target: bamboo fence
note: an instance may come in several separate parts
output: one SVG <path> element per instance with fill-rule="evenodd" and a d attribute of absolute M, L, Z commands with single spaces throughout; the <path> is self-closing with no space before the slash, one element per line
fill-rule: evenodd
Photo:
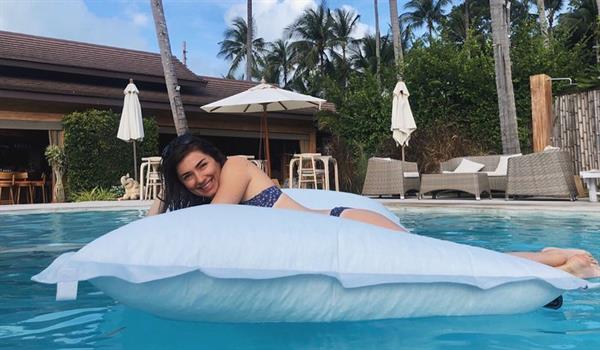
<path fill-rule="evenodd" d="M 600 90 L 594 90 L 573 94 L 557 96 L 554 98 L 553 113 L 553 128 L 552 145 L 559 147 L 569 152 L 573 160 L 574 169 L 578 175 L 580 171 L 595 169 L 600 169 Z"/>

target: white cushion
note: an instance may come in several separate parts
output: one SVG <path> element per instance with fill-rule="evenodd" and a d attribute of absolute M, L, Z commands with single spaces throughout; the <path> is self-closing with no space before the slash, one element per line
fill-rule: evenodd
<path fill-rule="evenodd" d="M 404 177 L 407 178 L 419 178 L 419 173 L 417 172 L 404 172 Z"/>
<path fill-rule="evenodd" d="M 456 173 L 475 173 L 482 169 L 485 165 L 480 163 L 474 162 L 467 159 L 463 158 L 461 162 L 453 172 Z"/>
<path fill-rule="evenodd" d="M 236 322 L 297 322 L 346 321 L 419 316 L 491 314 L 525 312 L 541 307 L 567 290 L 595 286 L 565 272 L 528 260 L 484 249 L 386 229 L 347 219 L 308 212 L 237 205 L 203 205 L 138 220 L 102 236 L 75 252 L 63 254 L 41 273 L 33 277 L 34 281 L 58 284 L 58 297 L 66 299 L 75 297 L 78 281 L 87 280 L 123 304 L 165 317 L 186 320 Z M 297 201 L 315 208 L 331 208 L 333 204 L 371 209 L 397 222 L 396 217 L 379 203 L 366 197 L 330 191 L 291 190 L 286 192 Z"/>
<path fill-rule="evenodd" d="M 520 156 L 523 154 L 519 153 L 518 154 L 506 155 L 501 155 L 499 161 L 497 168 L 493 171 L 491 172 L 487 172 L 488 176 L 506 176 L 507 174 L 507 169 L 508 159 L 514 157 Z"/>
<path fill-rule="evenodd" d="M 552 145 L 548 145 L 544 148 L 543 152 L 553 152 L 560 151 L 560 147 L 550 146 Z"/>

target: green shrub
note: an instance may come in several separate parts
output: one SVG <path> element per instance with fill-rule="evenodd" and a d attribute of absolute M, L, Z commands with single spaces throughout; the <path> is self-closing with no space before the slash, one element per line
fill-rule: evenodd
<path fill-rule="evenodd" d="M 113 188 L 109 189 L 98 187 L 94 187 L 93 189 L 89 190 L 72 193 L 70 199 L 75 202 L 92 201 L 103 201 L 116 200 L 119 196 L 114 190 Z"/>
<path fill-rule="evenodd" d="M 126 143 L 116 137 L 118 129 L 120 116 L 109 110 L 97 110 L 93 109 L 83 112 L 76 112 L 66 115 L 63 120 L 63 124 L 65 132 L 65 153 L 69 167 L 67 171 L 67 182 L 70 193 L 76 193 L 90 191 L 95 188 L 108 188 L 119 184 L 120 177 L 127 173 L 134 174 L 133 163 L 133 151 L 131 143 Z M 136 143 L 138 160 L 138 167 L 142 157 L 157 155 L 158 149 L 158 128 L 154 118 L 144 118 L 144 125 L 145 137 L 143 141 Z"/>

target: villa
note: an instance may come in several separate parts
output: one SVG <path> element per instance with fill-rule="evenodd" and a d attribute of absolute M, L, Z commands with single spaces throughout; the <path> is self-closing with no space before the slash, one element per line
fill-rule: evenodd
<path fill-rule="evenodd" d="M 7 167 L 27 168 L 33 172 L 50 172 L 42 154 L 47 145 L 60 143 L 64 135 L 61 121 L 65 114 L 92 108 L 109 109 L 119 114 L 123 104 L 123 91 L 129 79 L 133 79 L 140 92 L 140 99 L 144 117 L 154 117 L 158 123 L 160 136 L 159 140 L 161 147 L 175 136 L 175 132 L 159 54 L 120 48 L 0 31 L 0 140 L 0 169 Z M 258 140 L 260 133 L 259 114 L 209 114 L 199 108 L 203 105 L 233 95 L 254 86 L 254 82 L 231 80 L 197 75 L 175 58 L 174 62 L 186 115 L 191 132 L 209 139 L 227 154 L 252 154 L 258 150 Z M 314 110 L 301 111 L 269 113 L 269 133 L 271 141 L 271 155 L 274 173 L 284 174 L 283 168 L 286 163 L 286 155 L 298 152 L 315 152 L 317 145 L 317 132 L 314 121 Z"/>

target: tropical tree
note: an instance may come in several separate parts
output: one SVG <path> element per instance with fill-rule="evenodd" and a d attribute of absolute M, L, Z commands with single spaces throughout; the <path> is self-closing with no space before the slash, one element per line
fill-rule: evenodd
<path fill-rule="evenodd" d="M 295 62 L 294 52 L 291 48 L 289 42 L 283 39 L 279 39 L 274 42 L 268 44 L 268 53 L 265 58 L 266 66 L 265 73 L 265 79 L 270 82 L 277 83 L 284 87 L 288 87 L 290 75 L 294 67 L 294 60 Z"/>
<path fill-rule="evenodd" d="M 518 135 L 518 130 L 514 92 L 512 80 L 512 71 L 511 67 L 509 33 L 510 16 L 506 1 L 504 0 L 490 0 L 490 5 L 492 25 L 493 48 L 495 67 L 496 83 L 501 131 L 502 147 L 504 154 L 510 154 L 521 153 Z"/>
<path fill-rule="evenodd" d="M 233 21 L 231 27 L 227 28 L 224 34 L 225 39 L 219 43 L 220 49 L 218 56 L 231 61 L 230 68 L 228 72 L 228 76 L 233 76 L 234 72 L 238 69 L 240 65 L 247 58 L 247 36 L 248 28 L 245 20 L 240 17 L 236 17 Z M 252 63 L 252 70 L 251 75 L 259 75 L 259 70 L 258 66 L 261 60 L 261 56 L 264 51 L 265 44 L 263 38 L 256 38 L 252 40 L 252 54 L 250 59 Z"/>
<path fill-rule="evenodd" d="M 253 62 L 252 46 L 253 38 L 252 3 L 252 0 L 247 0 L 247 20 L 246 43 L 246 80 L 251 81 Z"/>
<path fill-rule="evenodd" d="M 151 4 L 155 26 L 158 41 L 161 54 L 161 57 L 167 90 L 177 135 L 181 135 L 188 132 L 188 127 L 181 97 L 179 91 L 179 87 L 174 67 L 167 27 L 162 4 L 162 0 L 151 0 Z"/>
<path fill-rule="evenodd" d="M 401 75 L 400 70 L 403 65 L 403 60 L 404 62 L 402 47 L 401 39 L 400 26 L 397 7 L 397 0 L 389 0 L 390 14 L 390 21 L 392 29 L 392 39 L 393 43 L 395 64 L 396 64 L 398 71 L 399 78 L 402 79 Z"/>
<path fill-rule="evenodd" d="M 570 6 L 572 10 L 559 16 L 559 22 L 570 34 L 570 42 L 572 46 L 578 43 L 585 43 L 592 51 L 592 46 L 597 45 L 599 41 L 597 36 L 600 35 L 598 28 L 598 9 L 595 0 L 573 0 Z"/>
<path fill-rule="evenodd" d="M 437 26 L 441 23 L 445 15 L 443 7 L 450 3 L 450 0 L 412 0 L 405 4 L 405 10 L 409 11 L 402 14 L 401 18 L 412 31 L 424 27 L 427 29 L 429 42 L 431 43 L 433 39 L 433 33 L 437 30 Z"/>
<path fill-rule="evenodd" d="M 333 24 L 333 19 L 330 12 L 325 3 L 321 3 L 315 10 L 311 8 L 304 10 L 303 14 L 284 30 L 289 38 L 297 39 L 292 44 L 292 48 L 296 53 L 297 60 L 298 65 L 297 70 L 303 74 L 316 68 L 324 74 L 328 61 L 327 50 L 333 46 L 334 41 L 334 37 L 332 28 Z"/>
<path fill-rule="evenodd" d="M 377 56 L 376 51 L 377 45 L 376 36 L 370 35 L 359 40 L 352 45 L 350 58 L 353 66 L 357 71 L 364 73 L 368 73 L 375 75 L 377 71 Z M 382 36 L 380 42 L 380 60 L 382 65 L 387 66 L 392 66 L 394 63 L 394 56 L 393 47 L 391 42 L 389 36 Z"/>
<path fill-rule="evenodd" d="M 381 47 L 380 43 L 381 39 L 379 25 L 378 4 L 378 0 L 374 0 L 375 27 L 376 28 L 375 39 L 376 67 L 376 77 L 380 88 L 381 76 L 381 62 L 380 51 Z"/>
<path fill-rule="evenodd" d="M 551 31 L 553 28 L 554 21 L 558 13 L 562 12 L 564 8 L 566 1 L 567 0 L 545 0 L 545 8 L 548 12 L 547 16 L 549 29 Z"/>
<path fill-rule="evenodd" d="M 538 17 L 540 28 L 541 33 L 544 40 L 544 44 L 547 48 L 548 47 L 549 43 L 549 34 L 548 23 L 546 15 L 545 4 L 545 0 L 536 0 L 536 4 L 538 11 Z"/>
<path fill-rule="evenodd" d="M 332 30 L 332 44 L 341 50 L 342 62 L 346 62 L 347 56 L 346 58 L 347 49 L 354 39 L 351 35 L 360 17 L 354 11 L 341 8 L 333 10 L 333 18 L 331 30 Z"/>
<path fill-rule="evenodd" d="M 352 35 L 360 16 L 353 11 L 342 8 L 337 8 L 332 13 L 332 46 L 329 51 L 330 56 L 333 62 L 333 65 L 341 84 L 345 86 L 350 69 L 350 64 L 347 56 L 348 48 L 355 40 Z"/>

